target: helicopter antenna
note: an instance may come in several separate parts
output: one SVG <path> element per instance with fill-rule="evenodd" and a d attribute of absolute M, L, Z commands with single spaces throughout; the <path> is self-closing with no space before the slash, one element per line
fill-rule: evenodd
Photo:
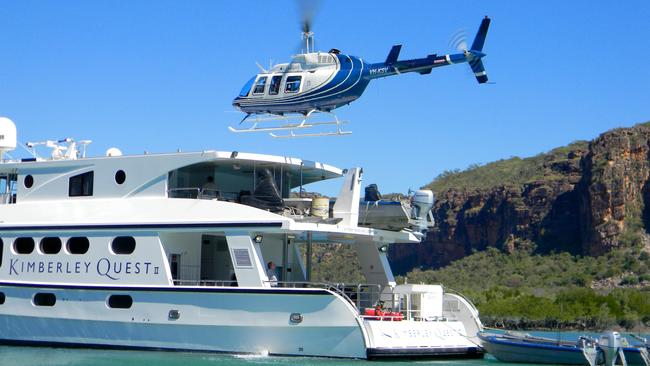
<path fill-rule="evenodd" d="M 258 62 L 256 62 L 256 64 L 258 67 L 262 72 L 263 73 L 268 73 L 268 71 Z"/>

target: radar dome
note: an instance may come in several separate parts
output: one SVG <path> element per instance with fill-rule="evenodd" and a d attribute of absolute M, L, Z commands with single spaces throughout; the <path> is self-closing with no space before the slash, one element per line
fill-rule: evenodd
<path fill-rule="evenodd" d="M 16 127 L 13 121 L 8 118 L 4 117 L 0 117 L 0 153 L 6 151 L 11 151 L 15 149 L 17 142 L 17 138 Z"/>
<path fill-rule="evenodd" d="M 122 153 L 118 148 L 112 147 L 106 151 L 106 156 L 109 157 L 113 157 L 122 156 Z"/>

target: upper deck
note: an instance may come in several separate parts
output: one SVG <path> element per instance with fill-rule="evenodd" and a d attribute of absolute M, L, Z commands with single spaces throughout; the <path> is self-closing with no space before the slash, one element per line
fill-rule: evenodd
<path fill-rule="evenodd" d="M 244 193 L 254 191 L 261 178 L 271 176 L 283 198 L 289 197 L 291 191 L 304 185 L 323 180 L 341 177 L 343 173 L 341 169 L 322 163 L 294 158 L 232 151 L 202 151 L 202 152 L 116 156 L 70 159 L 24 159 L 20 161 L 3 161 L 0 165 L 0 202 L 6 204 L 39 201 L 144 197 L 195 198 L 203 193 L 230 200 L 236 200 Z"/>

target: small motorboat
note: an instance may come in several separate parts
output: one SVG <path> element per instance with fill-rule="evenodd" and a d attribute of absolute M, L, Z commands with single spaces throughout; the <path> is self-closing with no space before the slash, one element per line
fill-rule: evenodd
<path fill-rule="evenodd" d="M 421 232 L 428 228 L 432 228 L 434 224 L 433 216 L 430 210 L 426 211 L 421 211 L 421 206 L 424 204 L 433 206 L 434 201 L 433 192 L 426 190 L 420 190 L 413 192 L 409 191 L 409 196 L 405 197 L 398 195 L 388 199 L 382 197 L 376 184 L 370 184 L 365 189 L 365 194 L 359 203 L 358 220 L 359 226 L 378 228 L 386 230 L 394 230 L 398 231 L 408 227 L 417 231 Z M 424 212 L 424 216 L 420 212 Z"/>
<path fill-rule="evenodd" d="M 631 335 L 629 336 L 635 340 L 631 343 L 628 338 L 622 338 L 622 346 L 625 358 L 628 365 L 639 365 L 650 366 L 650 358 L 648 352 L 648 343 L 646 339 L 635 335 Z"/>
<path fill-rule="evenodd" d="M 508 332 L 501 334 L 483 332 L 478 334 L 484 349 L 500 361 L 520 363 L 553 364 L 576 365 L 596 365 L 600 353 L 598 343 L 592 337 L 580 337 L 577 342 L 563 341 L 533 336 L 527 333 L 513 332 Z"/>

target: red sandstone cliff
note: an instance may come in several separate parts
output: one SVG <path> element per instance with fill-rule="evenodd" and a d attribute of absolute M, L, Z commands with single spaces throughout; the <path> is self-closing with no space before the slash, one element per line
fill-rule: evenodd
<path fill-rule="evenodd" d="M 445 184 L 439 184 L 440 178 L 430 184 L 436 194 L 436 203 L 433 211 L 437 226 L 422 244 L 410 246 L 391 246 L 389 256 L 397 273 L 408 271 L 414 267 L 434 268 L 443 266 L 454 260 L 489 247 L 496 247 L 506 251 L 512 251 L 521 246 L 532 248 L 537 252 L 562 251 L 586 255 L 599 255 L 615 247 L 640 241 L 647 227 L 650 231 L 650 122 L 629 128 L 621 128 L 604 133 L 589 143 L 577 143 L 528 159 L 506 160 L 445 175 Z M 503 182 L 485 177 L 494 177 L 494 169 L 505 170 Z M 485 181 L 497 183 L 485 187 Z"/>

